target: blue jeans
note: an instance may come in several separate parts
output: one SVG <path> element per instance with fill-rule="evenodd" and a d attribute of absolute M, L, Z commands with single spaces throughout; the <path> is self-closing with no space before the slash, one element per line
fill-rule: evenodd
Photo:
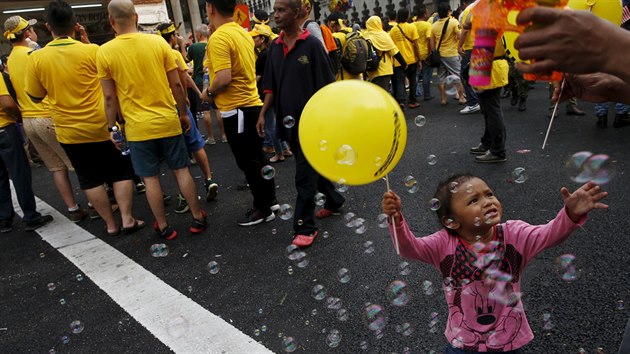
<path fill-rule="evenodd" d="M 268 146 L 273 146 L 275 150 L 276 154 L 281 154 L 288 146 L 287 142 L 280 139 L 280 135 L 276 128 L 276 119 L 274 110 L 271 108 L 266 111 L 265 117 L 265 137 L 263 145 Z"/>
<path fill-rule="evenodd" d="M 422 86 L 423 96 L 425 100 L 428 100 L 431 96 L 430 92 L 430 88 L 431 80 L 433 72 L 433 68 L 431 67 L 427 61 L 426 60 L 423 64 L 421 72 L 422 80 Z M 419 94 L 418 97 L 420 96 Z"/>
<path fill-rule="evenodd" d="M 608 114 L 609 107 L 610 103 L 606 102 L 608 103 L 601 103 L 595 104 L 595 108 L 596 116 L 607 116 Z M 617 114 L 627 114 L 630 110 L 630 106 L 620 103 L 615 103 L 614 106 L 616 115 Z"/>
<path fill-rule="evenodd" d="M 27 157 L 23 146 L 21 137 L 16 124 L 11 124 L 0 129 L 0 220 L 5 220 L 12 221 L 15 214 L 11 197 L 9 178 L 10 174 L 17 194 L 18 202 L 24 213 L 22 220 L 26 223 L 36 221 L 41 218 L 41 214 L 36 211 L 36 205 L 32 185 L 31 171 Z"/>
<path fill-rule="evenodd" d="M 479 103 L 478 98 L 476 93 L 470 85 L 467 80 L 462 80 L 462 83 L 466 97 L 466 106 L 473 106 Z M 467 50 L 461 58 L 461 66 L 460 77 L 464 78 L 469 76 L 463 72 L 469 69 L 469 65 L 472 52 L 472 50 Z"/>

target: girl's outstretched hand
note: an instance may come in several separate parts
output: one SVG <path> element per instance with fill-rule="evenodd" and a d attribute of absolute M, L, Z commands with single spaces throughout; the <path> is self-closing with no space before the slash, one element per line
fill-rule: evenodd
<path fill-rule="evenodd" d="M 599 202 L 609 194 L 601 191 L 601 187 L 592 182 L 588 182 L 572 193 L 565 187 L 561 187 L 561 192 L 568 215 L 573 222 L 577 223 L 580 219 L 583 216 L 594 209 L 604 209 L 608 208 L 608 205 Z"/>
<path fill-rule="evenodd" d="M 400 213 L 401 209 L 401 199 L 397 194 L 390 190 L 383 195 L 382 205 L 382 209 L 385 214 L 391 217 L 392 215 L 394 218 L 394 225 L 397 225 L 401 223 L 402 218 Z"/>

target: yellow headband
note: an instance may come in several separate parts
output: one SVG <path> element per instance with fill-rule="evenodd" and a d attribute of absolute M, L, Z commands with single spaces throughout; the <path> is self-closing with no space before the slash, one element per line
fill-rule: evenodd
<path fill-rule="evenodd" d="M 310 0 L 302 0 L 302 5 L 307 7 L 311 8 L 311 4 Z"/>
<path fill-rule="evenodd" d="M 269 19 L 265 20 L 260 20 L 254 15 L 253 15 L 252 19 L 254 23 L 259 24 L 267 24 L 269 21 Z"/>
<path fill-rule="evenodd" d="M 8 30 L 4 32 L 4 37 L 9 40 L 14 39 L 16 38 L 16 34 L 21 32 L 30 26 L 30 23 L 24 19 L 20 17 L 18 25 L 13 29 L 12 30 Z"/>
<path fill-rule="evenodd" d="M 174 24 L 172 24 L 167 28 L 163 30 L 159 31 L 158 32 L 162 35 L 167 34 L 173 32 L 175 32 L 176 29 Z"/>

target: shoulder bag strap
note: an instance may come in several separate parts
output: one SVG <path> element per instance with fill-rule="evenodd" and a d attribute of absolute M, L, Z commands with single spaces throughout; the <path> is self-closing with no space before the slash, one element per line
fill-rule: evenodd
<path fill-rule="evenodd" d="M 436 50 L 439 51 L 439 49 L 444 38 L 448 25 L 450 18 L 446 18 L 448 19 L 446 20 L 444 26 L 442 30 L 441 37 L 437 47 Z"/>
<path fill-rule="evenodd" d="M 401 33 L 406 39 L 407 40 L 411 42 L 414 42 L 408 37 L 407 37 L 403 30 L 400 26 L 400 24 L 397 24 L 397 27 Z"/>

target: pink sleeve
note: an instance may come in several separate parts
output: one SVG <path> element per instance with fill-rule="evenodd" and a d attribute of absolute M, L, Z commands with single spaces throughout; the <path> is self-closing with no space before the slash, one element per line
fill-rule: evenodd
<path fill-rule="evenodd" d="M 448 244 L 447 240 L 449 236 L 445 230 L 441 230 L 433 234 L 420 238 L 416 238 L 406 222 L 403 215 L 401 223 L 395 227 L 390 224 L 389 227 L 394 249 L 398 240 L 398 248 L 400 252 L 400 256 L 406 258 L 420 261 L 435 265 L 439 270 L 439 264 L 443 254 L 447 252 Z"/>
<path fill-rule="evenodd" d="M 524 264 L 527 264 L 531 259 L 544 250 L 555 246 L 565 241 L 571 234 L 574 231 L 585 223 L 587 218 L 585 214 L 576 224 L 567 215 L 566 208 L 562 208 L 555 218 L 546 224 L 542 225 L 531 225 L 525 222 L 519 220 L 506 222 L 506 237 L 510 237 L 506 241 L 516 246 L 520 251 L 524 258 Z"/>

